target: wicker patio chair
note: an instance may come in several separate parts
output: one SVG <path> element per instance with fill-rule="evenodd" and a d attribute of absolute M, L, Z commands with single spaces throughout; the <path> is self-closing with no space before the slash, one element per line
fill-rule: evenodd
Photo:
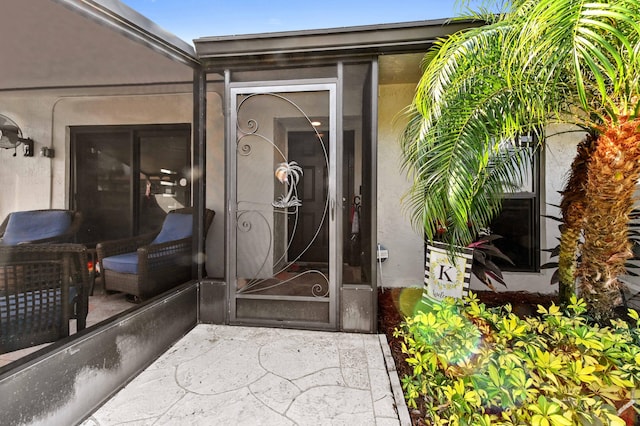
<path fill-rule="evenodd" d="M 67 243 L 74 242 L 75 235 L 79 229 L 82 221 L 82 214 L 77 211 L 58 209 L 46 209 L 42 210 L 21 211 L 10 213 L 0 225 L 0 245 L 9 246 L 28 243 L 32 244 L 55 243 Z"/>
<path fill-rule="evenodd" d="M 127 293 L 130 301 L 137 302 L 150 298 L 191 279 L 193 259 L 192 252 L 192 230 L 193 208 L 184 208 L 169 212 L 160 231 L 129 238 L 98 243 L 96 248 L 105 290 Z M 213 210 L 205 209 L 203 233 L 205 237 L 215 214 Z"/>
<path fill-rule="evenodd" d="M 14 246 L 0 246 L 0 354 L 48 342 L 52 342 L 69 335 L 69 319 L 77 318 L 77 331 L 85 329 L 88 310 L 88 277 L 86 248 L 82 245 L 74 244 L 26 244 Z"/>

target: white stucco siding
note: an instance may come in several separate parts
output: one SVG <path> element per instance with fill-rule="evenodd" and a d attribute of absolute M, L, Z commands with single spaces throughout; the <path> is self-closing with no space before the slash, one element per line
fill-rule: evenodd
<path fill-rule="evenodd" d="M 56 98 L 50 97 L 45 97 L 38 102 L 29 101 L 23 97 L 12 97 L 5 95 L 0 95 L 0 113 L 12 119 L 21 129 L 24 137 L 32 138 L 35 142 L 34 149 L 37 154 L 33 157 L 24 157 L 22 145 L 17 148 L 15 158 L 13 149 L 0 149 L 0 182 L 2 182 L 2 191 L 0 191 L 0 216 L 2 221 L 9 212 L 16 210 L 42 209 L 50 207 L 50 185 L 52 161 L 39 156 L 40 147 L 44 146 L 43 141 L 51 141 L 51 106 Z"/>
<path fill-rule="evenodd" d="M 415 84 L 395 84 L 379 86 L 378 110 L 378 199 L 377 206 L 378 220 L 377 241 L 389 251 L 389 258 L 378 267 L 378 286 L 387 287 L 401 287 L 422 286 L 424 279 L 423 256 L 423 242 L 421 234 L 412 228 L 408 214 L 403 211 L 401 199 L 410 187 L 410 182 L 405 173 L 400 172 L 401 156 L 399 137 L 406 122 L 400 113 L 412 100 L 415 89 Z"/>

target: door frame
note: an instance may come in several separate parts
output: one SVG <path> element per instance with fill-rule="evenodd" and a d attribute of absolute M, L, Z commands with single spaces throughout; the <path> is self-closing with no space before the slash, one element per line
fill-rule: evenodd
<path fill-rule="evenodd" d="M 341 89 L 338 78 L 329 78 L 302 80 L 259 81 L 231 83 L 229 73 L 225 73 L 226 135 L 226 186 L 227 198 L 226 221 L 226 274 L 229 320 L 232 324 L 271 325 L 296 328 L 337 330 L 339 326 L 339 297 L 341 288 L 342 264 L 340 260 L 342 256 L 342 185 L 340 180 L 342 151 L 342 108 Z M 329 210 L 327 216 L 329 223 L 329 287 L 328 304 L 329 322 L 320 322 L 296 320 L 244 319 L 238 317 L 236 309 L 238 297 L 236 293 L 237 285 L 237 166 L 236 159 L 237 151 L 236 144 L 238 133 L 236 122 L 237 110 L 237 99 L 239 95 L 250 94 L 291 93 L 293 92 L 327 92 L 329 99 L 329 166 L 328 177 L 329 185 L 328 196 Z M 282 296 L 272 296 L 273 300 L 290 300 Z"/>

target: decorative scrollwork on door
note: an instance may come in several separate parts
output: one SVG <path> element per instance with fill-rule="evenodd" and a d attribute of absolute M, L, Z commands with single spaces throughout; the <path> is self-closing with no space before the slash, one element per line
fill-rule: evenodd
<path fill-rule="evenodd" d="M 286 149 L 281 141 L 275 139 L 273 127 L 268 120 L 275 121 L 272 117 L 265 119 L 255 117 L 245 118 L 254 111 L 247 107 L 247 114 L 242 111 L 251 100 L 266 96 L 284 104 L 289 110 L 297 113 L 296 119 L 302 119 L 308 130 L 315 132 L 315 141 L 320 145 L 327 171 L 329 166 L 327 147 L 322 135 L 313 124 L 309 117 L 297 103 L 280 93 L 255 93 L 242 95 L 236 107 L 237 151 L 236 161 L 249 168 L 259 166 L 262 171 L 265 161 L 273 164 L 272 172 L 275 179 L 273 186 L 275 193 L 282 184 L 283 192 L 269 203 L 264 201 L 264 193 L 254 199 L 250 195 L 243 199 L 242 191 L 238 189 L 238 197 L 236 209 L 236 220 L 239 233 L 237 238 L 242 238 L 241 248 L 237 250 L 244 252 L 241 260 L 252 264 L 243 268 L 238 267 L 238 278 L 237 293 L 248 294 L 267 294 L 274 289 L 289 284 L 304 282 L 304 288 L 309 290 L 307 296 L 327 298 L 330 291 L 328 272 L 328 267 L 301 267 L 297 263 L 320 233 L 320 228 L 327 218 L 329 195 L 326 191 L 324 210 L 321 214 L 320 225 L 306 247 L 299 253 L 291 255 L 289 251 L 299 223 L 299 207 L 303 206 L 298 194 L 298 186 L 304 179 L 303 167 L 294 159 L 287 158 Z M 284 244 L 274 245 L 284 235 Z M 251 247 L 251 241 L 256 241 L 260 248 Z M 238 166 L 237 174 L 242 177 L 243 170 Z M 271 149 L 272 154 L 266 154 L 266 147 Z M 259 179 L 265 179 L 266 175 L 262 172 Z M 243 184 L 250 188 L 251 181 Z"/>
<path fill-rule="evenodd" d="M 288 163 L 284 162 L 279 164 L 275 171 L 276 178 L 283 184 L 289 187 L 288 192 L 279 197 L 277 200 L 272 203 L 273 207 L 286 209 L 290 207 L 298 207 L 302 205 L 302 201 L 297 198 L 297 185 L 300 178 L 303 174 L 302 169 L 295 160 Z"/>

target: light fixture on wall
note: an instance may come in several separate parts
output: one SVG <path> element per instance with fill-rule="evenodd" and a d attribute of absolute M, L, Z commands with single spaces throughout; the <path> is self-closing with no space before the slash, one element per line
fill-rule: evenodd
<path fill-rule="evenodd" d="M 15 122 L 9 118 L 3 115 L 0 115 L 0 148 L 15 150 L 13 155 L 15 158 L 17 151 L 17 147 L 22 144 L 24 147 L 24 156 L 29 157 L 33 156 L 34 143 L 32 139 L 23 137 L 21 130 Z"/>

